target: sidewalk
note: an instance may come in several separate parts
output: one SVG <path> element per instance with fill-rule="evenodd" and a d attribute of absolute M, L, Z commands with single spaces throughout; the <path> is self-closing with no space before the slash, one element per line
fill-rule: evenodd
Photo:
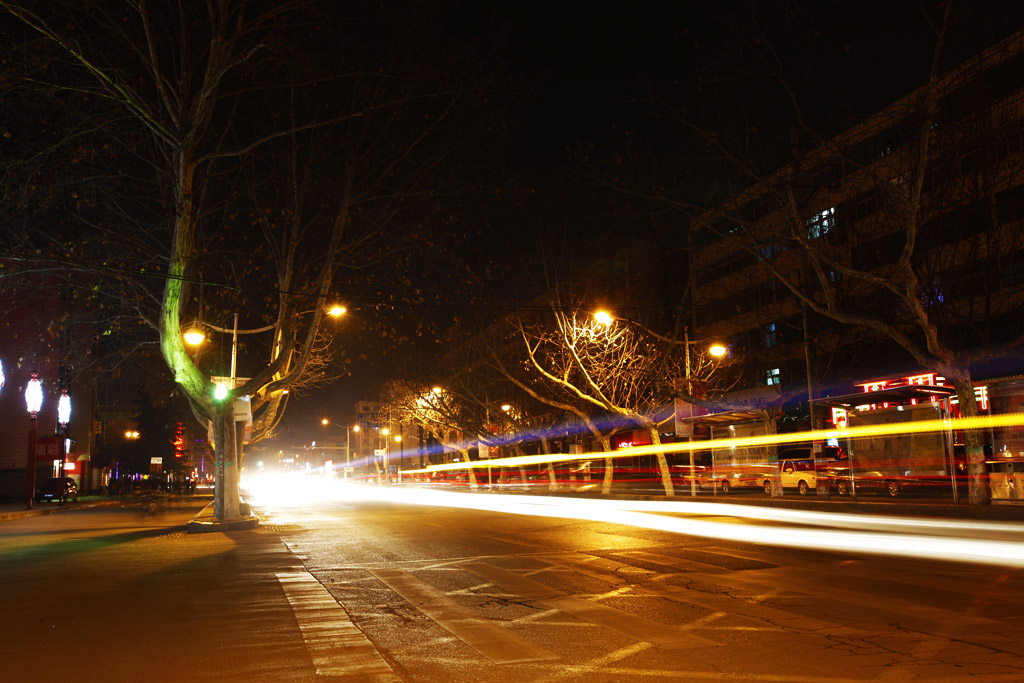
<path fill-rule="evenodd" d="M 0 610 L 4 636 L 0 644 L 0 677 L 5 681 L 221 681 L 398 681 L 340 607 L 272 532 L 255 530 L 187 535 L 185 526 L 202 508 L 204 500 L 167 500 L 158 505 L 130 504 L 67 509 L 67 514 L 33 515 L 10 519 L 0 526 L 0 584 L 4 587 Z M 341 666 L 329 666 L 334 660 L 317 651 L 318 628 L 344 656 Z M 305 627 L 310 614 L 317 615 L 315 629 Z M 345 648 L 340 647 L 339 633 L 348 636 Z"/>

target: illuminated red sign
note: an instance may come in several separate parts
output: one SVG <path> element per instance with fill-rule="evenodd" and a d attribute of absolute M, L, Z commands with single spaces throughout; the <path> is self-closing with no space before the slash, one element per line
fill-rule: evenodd
<path fill-rule="evenodd" d="M 946 386 L 944 377 L 934 373 L 921 374 L 877 381 L 855 385 L 862 387 L 865 393 L 870 393 L 902 386 Z M 987 385 L 974 387 L 975 394 L 979 410 L 988 410 L 989 407 Z M 951 396 L 950 403 L 956 405 L 957 399 Z M 886 402 L 880 405 L 884 408 L 888 408 L 890 404 Z M 931 396 L 931 402 L 937 401 L 939 397 Z M 877 408 L 877 404 L 869 404 L 872 409 Z M 911 404 L 917 404 L 917 399 L 912 399 Z"/>
<path fill-rule="evenodd" d="M 650 434 L 645 430 L 634 430 L 636 431 L 626 432 L 613 438 L 613 444 L 616 449 L 630 448 L 635 446 L 650 445 L 651 441 Z"/>

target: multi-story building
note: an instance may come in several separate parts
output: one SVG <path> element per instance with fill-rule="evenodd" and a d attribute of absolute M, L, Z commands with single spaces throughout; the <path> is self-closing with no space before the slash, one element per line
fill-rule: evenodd
<path fill-rule="evenodd" d="M 699 220 L 693 232 L 694 329 L 729 341 L 734 359 L 749 371 L 748 386 L 761 385 L 765 399 L 806 391 L 808 364 L 827 389 L 845 390 L 870 374 L 904 370 L 916 360 L 888 336 L 863 324 L 858 315 L 885 320 L 920 342 L 913 310 L 882 282 L 908 285 L 897 264 L 908 243 L 908 225 L 914 230 L 909 262 L 920 283 L 921 303 L 948 346 L 966 353 L 1010 343 L 1024 330 L 1024 318 L 1016 312 L 1024 293 L 1024 238 L 1019 230 L 1024 202 L 1024 34 L 1017 34 L 936 80 L 934 98 L 929 86 L 914 92 L 855 127 L 805 153 L 796 151 L 794 161 Z M 850 324 L 807 311 L 792 289 L 809 292 L 824 306 L 834 296 L 834 307 Z M 812 345 L 809 364 L 804 340 Z"/>
<path fill-rule="evenodd" d="M 806 151 L 793 136 L 793 161 L 699 218 L 691 228 L 692 328 L 707 336 L 728 340 L 734 369 L 743 372 L 746 388 L 735 397 L 775 408 L 807 427 L 808 395 L 848 394 L 878 381 L 941 370 L 940 361 L 929 367 L 937 343 L 952 352 L 977 381 L 1011 378 L 1024 370 L 1012 352 L 1024 335 L 1024 228 L 1024 33 L 1017 33 L 834 138 L 818 140 Z M 824 316 L 800 297 L 801 293 L 829 311 Z"/>

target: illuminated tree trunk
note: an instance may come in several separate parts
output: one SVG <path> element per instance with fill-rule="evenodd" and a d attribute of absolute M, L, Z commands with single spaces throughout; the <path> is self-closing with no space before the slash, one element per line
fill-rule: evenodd
<path fill-rule="evenodd" d="M 674 497 L 674 487 L 671 478 L 671 474 L 667 463 L 667 459 L 664 452 L 659 450 L 656 454 L 660 477 L 666 497 Z M 652 446 L 661 446 L 660 434 L 656 425 L 647 427 L 651 437 Z"/>
<path fill-rule="evenodd" d="M 556 475 L 553 462 L 547 462 L 546 470 L 548 477 L 548 486 L 549 490 L 554 491 L 558 490 L 557 476 Z M 545 436 L 540 436 L 542 452 L 546 455 L 550 455 L 551 451 L 550 442 Z"/>

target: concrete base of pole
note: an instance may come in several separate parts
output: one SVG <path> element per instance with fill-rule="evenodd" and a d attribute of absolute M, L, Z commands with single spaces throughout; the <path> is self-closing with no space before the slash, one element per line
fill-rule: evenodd
<path fill-rule="evenodd" d="M 214 514 L 214 504 L 211 502 L 193 519 L 187 525 L 187 530 L 189 534 L 196 533 L 223 532 L 256 529 L 259 523 L 259 518 L 250 511 L 248 504 L 240 503 L 239 515 L 219 520 Z"/>

